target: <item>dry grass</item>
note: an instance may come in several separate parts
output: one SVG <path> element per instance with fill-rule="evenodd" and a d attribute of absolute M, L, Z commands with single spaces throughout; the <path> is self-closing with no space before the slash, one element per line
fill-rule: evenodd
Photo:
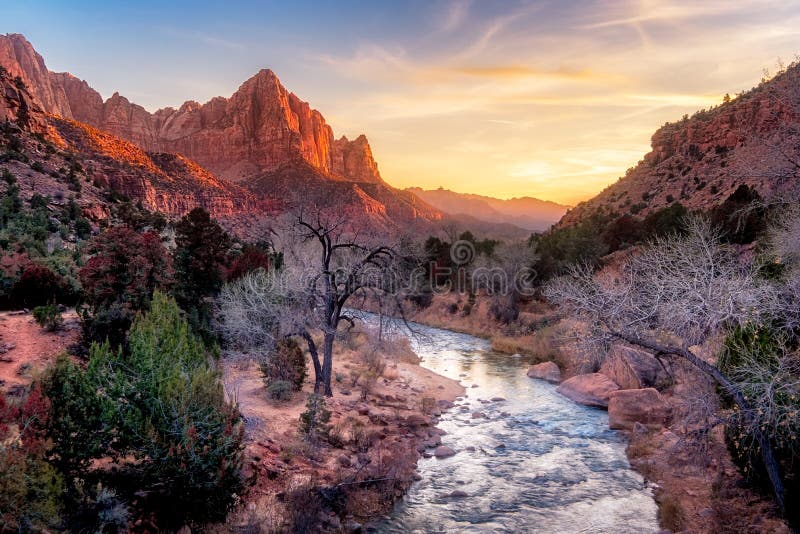
<path fill-rule="evenodd" d="M 660 525 L 664 528 L 668 529 L 674 532 L 678 532 L 683 530 L 685 522 L 685 515 L 682 507 L 680 501 L 671 495 L 666 495 L 659 504 L 658 516 Z"/>

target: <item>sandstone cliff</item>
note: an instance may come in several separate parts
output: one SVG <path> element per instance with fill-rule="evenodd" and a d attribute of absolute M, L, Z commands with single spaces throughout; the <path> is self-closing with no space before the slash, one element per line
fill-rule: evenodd
<path fill-rule="evenodd" d="M 335 140 L 332 130 L 321 114 L 284 87 L 272 70 L 262 70 L 248 80 L 229 98 L 217 97 L 203 104 L 189 100 L 177 109 L 165 108 L 152 113 L 116 93 L 106 100 L 86 82 L 66 73 L 50 73 L 40 57 L 22 35 L 0 35 L 0 65 L 5 65 L 13 76 L 19 74 L 44 112 L 91 126 L 98 131 L 126 140 L 149 153 L 180 155 L 222 180 L 223 188 L 235 183 L 247 188 L 273 205 L 289 200 L 301 205 L 306 197 L 313 197 L 314 203 L 347 211 L 391 219 L 383 222 L 406 223 L 420 220 L 433 221 L 441 219 L 439 211 L 409 193 L 400 192 L 383 182 L 366 137 L 362 135 L 351 141 L 344 137 Z"/>

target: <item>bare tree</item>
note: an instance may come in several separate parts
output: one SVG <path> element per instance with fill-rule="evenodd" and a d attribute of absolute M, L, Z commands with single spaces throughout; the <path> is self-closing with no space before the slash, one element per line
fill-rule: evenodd
<path fill-rule="evenodd" d="M 595 274 L 587 267 L 574 267 L 568 275 L 553 281 L 544 290 L 550 300 L 593 326 L 597 336 L 606 339 L 619 339 L 652 351 L 659 357 L 667 356 L 681 358 L 715 381 L 736 403 L 747 427 L 759 444 L 762 457 L 778 506 L 784 511 L 784 486 L 770 437 L 762 428 L 763 415 L 746 397 L 740 384 L 694 352 L 692 348 L 733 327 L 757 322 L 777 309 L 776 288 L 758 279 L 756 264 L 743 262 L 734 249 L 723 244 L 719 234 L 700 218 L 687 221 L 687 233 L 683 236 L 672 236 L 655 241 L 630 258 L 617 272 Z"/>
<path fill-rule="evenodd" d="M 302 213 L 295 217 L 290 227 L 281 236 L 284 242 L 279 246 L 284 254 L 285 266 L 279 272 L 269 273 L 264 271 L 253 273 L 222 289 L 218 302 L 223 334 L 235 346 L 267 346 L 284 337 L 299 337 L 307 344 L 315 372 L 315 392 L 332 396 L 331 380 L 335 340 L 355 324 L 356 317 L 347 311 L 353 297 L 371 298 L 381 302 L 399 302 L 404 257 L 398 253 L 398 247 L 387 245 L 354 230 L 347 219 L 318 213 L 310 218 Z M 320 347 L 314 335 L 321 335 L 322 341 Z"/>

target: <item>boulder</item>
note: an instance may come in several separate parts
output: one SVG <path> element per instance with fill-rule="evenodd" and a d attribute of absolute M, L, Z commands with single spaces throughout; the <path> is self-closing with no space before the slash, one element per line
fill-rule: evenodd
<path fill-rule="evenodd" d="M 639 389 L 653 387 L 659 387 L 667 382 L 668 377 L 662 366 L 654 356 L 648 352 L 631 346 L 617 343 L 613 345 L 602 365 L 599 372 L 607 376 L 619 385 L 620 389 Z"/>
<path fill-rule="evenodd" d="M 558 365 L 553 362 L 549 361 L 530 366 L 527 372 L 527 376 L 531 378 L 545 380 L 552 383 L 559 383 L 561 380 L 561 373 Z"/>
<path fill-rule="evenodd" d="M 657 390 L 653 388 L 645 388 L 641 389 L 632 389 L 620 390 L 611 392 L 608 405 L 609 419 L 609 428 L 631 430 L 642 424 L 651 427 L 659 427 L 665 425 L 670 414 L 670 406 Z"/>
<path fill-rule="evenodd" d="M 583 405 L 603 408 L 607 408 L 610 394 L 614 391 L 618 390 L 619 386 L 604 374 L 596 373 L 577 375 L 566 380 L 560 384 L 556 391 L 575 402 Z"/>
<path fill-rule="evenodd" d="M 450 447 L 446 446 L 438 446 L 434 451 L 434 456 L 437 458 L 447 458 L 455 455 L 456 454 L 455 450 Z"/>

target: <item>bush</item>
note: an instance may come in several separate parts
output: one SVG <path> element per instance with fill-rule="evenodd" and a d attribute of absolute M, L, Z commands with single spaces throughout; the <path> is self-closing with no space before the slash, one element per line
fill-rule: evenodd
<path fill-rule="evenodd" d="M 90 239 L 87 245 L 87 250 L 92 256 L 79 272 L 81 284 L 84 289 L 86 301 L 91 305 L 94 311 L 109 307 L 115 303 L 135 311 L 147 309 L 153 290 L 168 285 L 171 269 L 168 255 L 158 235 L 153 233 L 140 234 L 129 228 L 123 227 L 114 227 Z"/>
<path fill-rule="evenodd" d="M 29 307 L 41 306 L 60 300 L 64 283 L 63 278 L 46 267 L 35 263 L 31 263 L 26 266 L 12 289 L 11 301 L 14 306 Z"/>
<path fill-rule="evenodd" d="M 770 440 L 784 479 L 787 503 L 797 499 L 800 494 L 800 445 L 797 438 L 800 433 L 800 356 L 787 350 L 785 338 L 767 325 L 749 325 L 734 329 L 726 339 L 718 365 L 722 371 L 738 383 L 749 402 L 758 408 L 752 416 L 757 417 L 757 423 Z M 750 424 L 738 409 L 734 411 L 725 429 L 725 439 L 733 460 L 739 467 L 748 481 L 767 490 L 770 484 L 761 456 L 761 449 Z M 790 521 L 800 522 L 800 511 L 790 508 L 786 509 Z"/>
<path fill-rule="evenodd" d="M 241 487 L 240 473 L 243 431 L 238 410 L 226 401 L 217 368 L 209 358 L 202 342 L 192 334 L 175 301 L 155 292 L 150 311 L 135 319 L 129 335 L 127 351 L 113 350 L 108 343 L 92 344 L 87 372 L 62 357 L 46 376 L 45 389 L 53 402 L 54 415 L 47 434 L 54 444 L 54 459 L 66 470 L 85 480 L 89 474 L 102 481 L 113 481 L 116 487 L 130 498 L 137 492 L 140 507 L 149 508 L 165 527 L 179 526 L 190 520 L 204 521 L 224 519 Z M 122 469 L 114 473 L 105 470 L 89 471 L 91 462 L 109 457 Z"/>
<path fill-rule="evenodd" d="M 271 399 L 279 401 L 287 401 L 291 399 L 293 389 L 293 385 L 289 382 L 284 380 L 275 380 L 268 385 L 266 389 L 268 394 Z"/>
<path fill-rule="evenodd" d="M 226 280 L 229 282 L 234 281 L 253 271 L 260 269 L 269 269 L 271 265 L 271 261 L 269 253 L 256 246 L 250 245 L 246 245 L 243 250 L 242 254 L 233 259 L 226 271 Z"/>
<path fill-rule="evenodd" d="M 2 471 L 0 478 L 0 531 L 7 532 L 47 531 L 59 525 L 64 487 L 63 479 L 56 469 L 46 461 L 48 445 L 39 432 L 46 423 L 49 404 L 38 387 L 34 387 L 29 392 L 19 408 L 10 406 L 0 391 L 0 464 Z M 11 436 L 9 424 L 16 424 L 21 430 L 17 436 Z"/>
<path fill-rule="evenodd" d="M 305 354 L 296 341 L 290 339 L 279 341 L 273 354 L 262 364 L 261 368 L 265 383 L 269 387 L 273 381 L 283 381 L 289 383 L 293 389 L 298 391 L 301 389 L 307 374 Z"/>
<path fill-rule="evenodd" d="M 327 439 L 330 431 L 330 424 L 331 412 L 327 409 L 324 395 L 312 394 L 309 398 L 306 404 L 306 409 L 300 416 L 300 432 L 308 442 L 315 443 L 322 439 Z"/>
<path fill-rule="evenodd" d="M 95 342 L 99 343 L 108 342 L 113 349 L 124 345 L 126 341 L 128 332 L 132 324 L 134 313 L 116 302 L 107 308 L 101 308 L 92 315 L 85 309 L 81 315 L 81 341 L 85 349 Z"/>
<path fill-rule="evenodd" d="M 33 309 L 33 316 L 36 322 L 42 327 L 51 332 L 58 330 L 63 324 L 63 319 L 58 306 L 54 304 L 48 304 L 50 305 L 39 306 Z"/>
<path fill-rule="evenodd" d="M 128 354 L 110 350 L 108 345 L 93 345 L 88 374 L 115 409 L 107 410 L 108 426 L 120 435 L 116 448 L 119 455 L 131 454 L 140 459 L 133 470 L 142 490 L 155 492 L 165 511 L 193 519 L 222 519 L 233 503 L 234 494 L 242 487 L 239 472 L 242 461 L 242 429 L 238 409 L 226 401 L 217 369 L 209 360 L 202 342 L 192 334 L 175 301 L 155 292 L 149 312 L 135 320 L 130 332 Z"/>

